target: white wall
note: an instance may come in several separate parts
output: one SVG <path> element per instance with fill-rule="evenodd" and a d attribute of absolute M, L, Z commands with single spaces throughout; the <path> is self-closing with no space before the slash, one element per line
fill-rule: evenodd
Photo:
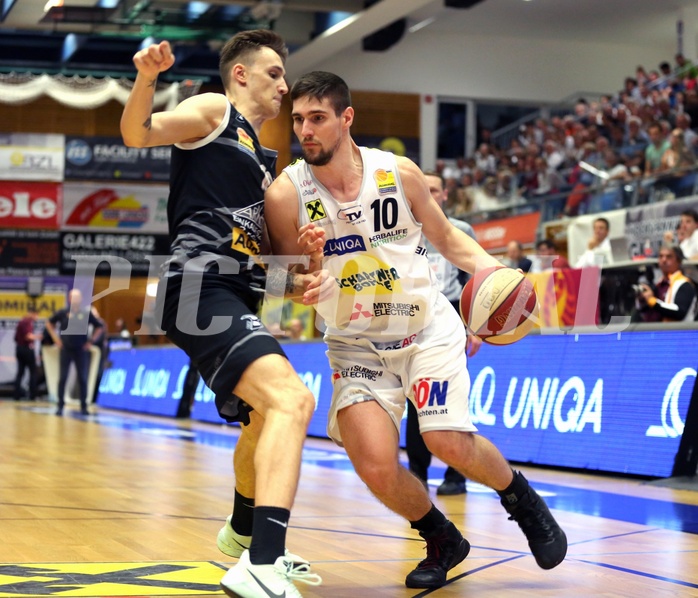
<path fill-rule="evenodd" d="M 632 46 L 553 40 L 534 40 L 519 38 L 499 38 L 430 33 L 428 27 L 414 34 L 405 34 L 401 41 L 386 52 L 363 52 L 359 43 L 338 55 L 314 65 L 313 69 L 333 71 L 343 77 L 352 89 L 368 91 L 388 91 L 432 94 L 490 100 L 510 100 L 526 102 L 554 102 L 580 91 L 603 93 L 614 93 L 621 89 L 625 76 L 634 76 L 636 66 L 642 64 L 648 69 L 655 69 L 662 60 L 673 62 L 675 47 L 659 47 L 648 44 L 640 37 L 637 44 Z"/>

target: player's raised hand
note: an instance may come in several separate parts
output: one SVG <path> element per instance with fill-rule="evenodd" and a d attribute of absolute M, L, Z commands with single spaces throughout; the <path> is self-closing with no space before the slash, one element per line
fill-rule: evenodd
<path fill-rule="evenodd" d="M 298 245 L 304 255 L 309 256 L 311 263 L 309 270 L 311 271 L 317 269 L 320 265 L 322 261 L 325 242 L 325 232 L 323 229 L 316 227 L 312 222 L 299 228 Z"/>
<path fill-rule="evenodd" d="M 153 78 L 162 72 L 168 69 L 174 64 L 175 60 L 169 41 L 163 41 L 157 44 L 153 44 L 137 52 L 134 56 L 133 61 L 134 65 L 140 74 Z"/>

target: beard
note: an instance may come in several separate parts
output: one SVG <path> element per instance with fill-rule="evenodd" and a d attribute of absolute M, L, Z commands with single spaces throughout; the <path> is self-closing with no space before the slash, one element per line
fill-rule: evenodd
<path fill-rule="evenodd" d="M 302 148 L 302 154 L 304 159 L 308 164 L 316 166 L 324 166 L 328 164 L 333 157 L 334 153 L 334 149 L 330 150 L 321 150 L 317 153 L 312 155 L 307 152 L 305 148 Z"/>

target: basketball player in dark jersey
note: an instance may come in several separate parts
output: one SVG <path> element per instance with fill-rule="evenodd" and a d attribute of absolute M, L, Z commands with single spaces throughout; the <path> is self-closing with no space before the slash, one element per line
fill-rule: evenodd
<path fill-rule="evenodd" d="M 271 31 L 257 30 L 237 33 L 220 51 L 220 72 L 226 94 L 208 93 L 187 98 L 172 111 L 153 113 L 152 108 L 158 74 L 173 66 L 175 58 L 166 40 L 139 51 L 133 58 L 138 74 L 121 118 L 121 133 L 127 146 L 147 147 L 173 144 L 168 209 L 172 256 L 164 264 L 158 291 L 158 305 L 167 337 L 184 350 L 215 394 L 218 411 L 224 419 L 245 424 L 234 454 L 236 488 L 233 514 L 219 534 L 218 545 L 227 554 L 241 558 L 226 574 L 220 584 L 229 595 L 265 598 L 269 595 L 301 596 L 291 580 L 317 584 L 320 577 L 310 573 L 308 563 L 285 551 L 286 531 L 299 476 L 302 447 L 315 405 L 313 396 L 290 365 L 277 341 L 256 317 L 264 276 L 256 264 L 263 251 L 264 213 L 263 195 L 275 172 L 276 153 L 261 146 L 258 137 L 263 122 L 278 116 L 283 95 L 287 93 L 284 64 L 288 52 L 281 37 Z M 300 294 L 311 277 L 290 275 L 290 285 L 298 281 Z"/>

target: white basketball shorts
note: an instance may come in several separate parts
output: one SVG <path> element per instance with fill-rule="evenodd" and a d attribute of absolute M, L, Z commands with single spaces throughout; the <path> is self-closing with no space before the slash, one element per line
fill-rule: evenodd
<path fill-rule="evenodd" d="M 356 403 L 373 400 L 377 401 L 390 417 L 398 430 L 406 411 L 406 398 L 412 401 L 417 409 L 421 432 L 438 430 L 477 431 L 470 418 L 469 409 L 470 380 L 465 352 L 466 338 L 465 328 L 457 312 L 443 295 L 439 295 L 431 324 L 413 337 L 382 343 L 349 337 L 326 337 L 330 366 L 333 370 L 333 396 L 328 418 L 327 434 L 336 444 L 342 445 L 341 435 L 337 424 L 337 412 Z"/>

